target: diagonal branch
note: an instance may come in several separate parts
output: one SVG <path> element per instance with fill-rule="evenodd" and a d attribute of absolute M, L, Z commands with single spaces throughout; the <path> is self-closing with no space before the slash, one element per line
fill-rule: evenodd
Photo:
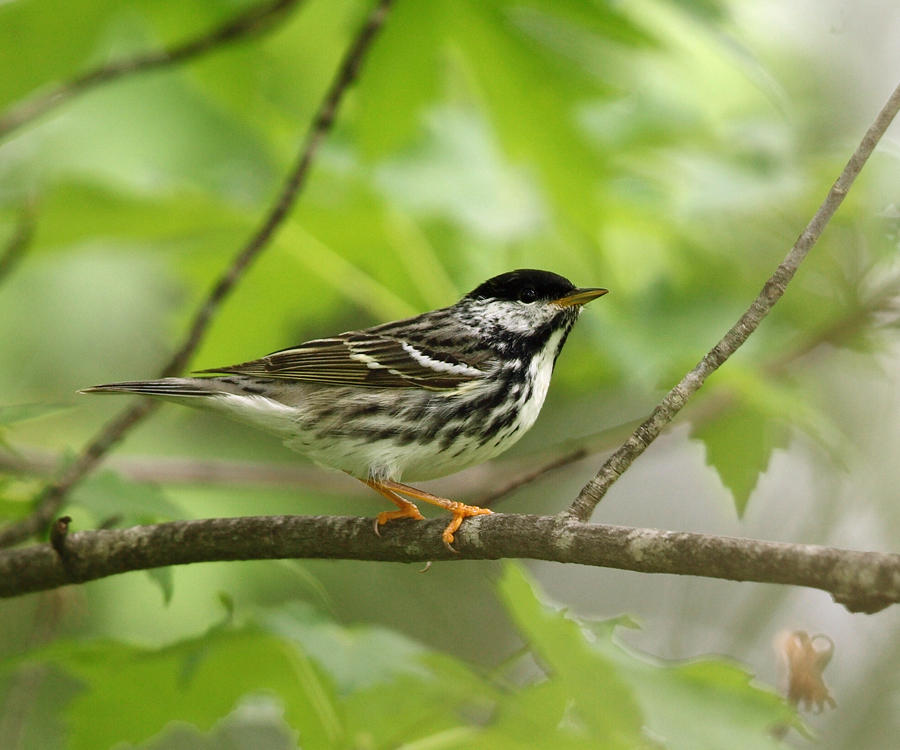
<path fill-rule="evenodd" d="M 900 601 L 900 555 L 703 534 L 591 524 L 560 517 L 498 514 L 467 520 L 457 535 L 457 553 L 449 552 L 440 541 L 444 520 L 391 523 L 376 537 L 371 519 L 334 516 L 269 516 L 182 521 L 114 530 L 84 531 L 57 538 L 56 549 L 48 543 L 0 552 L 0 596 L 8 597 L 96 579 L 120 573 L 177 564 L 227 560 L 319 558 L 406 562 L 523 558 L 599 566 L 650 573 L 693 575 L 730 580 L 788 584 L 823 589 L 852 611 L 873 613 Z"/>
<path fill-rule="evenodd" d="M 226 21 L 218 27 L 171 47 L 100 65 L 82 73 L 44 93 L 14 105 L 0 115 L 0 138 L 31 122 L 55 108 L 103 84 L 111 82 L 123 77 L 179 64 L 209 52 L 224 48 L 228 44 L 268 31 L 301 0 L 270 0 L 247 10 Z"/>
<path fill-rule="evenodd" d="M 393 0 L 379 0 L 349 47 L 329 88 L 315 115 L 299 155 L 273 205 L 260 227 L 239 252 L 215 284 L 195 316 L 184 342 L 161 372 L 160 377 L 175 375 L 183 369 L 203 337 L 221 303 L 241 278 L 249 266 L 267 245 L 293 206 L 307 179 L 310 167 L 322 143 L 330 131 L 343 96 L 357 76 L 365 56 L 386 19 Z M 66 467 L 59 479 L 43 490 L 36 499 L 35 509 L 31 515 L 0 530 L 0 547 L 8 547 L 43 531 L 57 512 L 71 489 L 92 470 L 115 443 L 158 406 L 159 402 L 143 399 L 119 414 L 100 431 L 73 463 Z"/>
<path fill-rule="evenodd" d="M 900 108 L 900 84 L 894 90 L 816 212 L 785 258 L 768 280 L 749 308 L 724 336 L 680 382 L 672 388 L 650 415 L 632 434 L 621 447 L 610 456 L 595 476 L 584 487 L 564 515 L 583 521 L 588 520 L 598 504 L 615 481 L 654 440 L 704 382 L 708 376 L 724 363 L 749 337 L 782 296 L 798 268 L 818 239 Z"/>

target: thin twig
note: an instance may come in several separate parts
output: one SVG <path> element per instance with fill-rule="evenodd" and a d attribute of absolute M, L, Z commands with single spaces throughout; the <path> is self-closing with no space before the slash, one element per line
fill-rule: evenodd
<path fill-rule="evenodd" d="M 168 377 L 179 373 L 185 366 L 202 339 L 220 304 L 271 239 L 293 206 L 306 181 L 314 157 L 333 125 L 336 113 L 344 95 L 357 76 L 363 60 L 387 16 L 394 0 L 380 0 L 368 17 L 349 47 L 328 90 L 315 115 L 297 160 L 271 209 L 260 227 L 240 251 L 216 283 L 196 314 L 184 342 L 161 372 L 159 377 Z M 56 513 L 69 492 L 127 432 L 158 406 L 158 402 L 143 399 L 121 413 L 103 428 L 77 459 L 64 470 L 60 478 L 42 491 L 36 499 L 34 512 L 26 518 L 0 530 L 0 547 L 8 547 L 43 531 Z"/>
<path fill-rule="evenodd" d="M 816 242 L 900 108 L 900 85 L 898 85 L 868 130 L 821 205 L 786 256 L 748 309 L 728 332 L 680 382 L 672 388 L 650 415 L 634 432 L 622 446 L 610 456 L 597 473 L 584 487 L 564 515 L 583 521 L 588 520 L 599 502 L 617 479 L 654 440 L 704 382 L 708 376 L 724 363 L 750 336 L 784 293 L 800 264 Z"/>
<path fill-rule="evenodd" d="M 279 19 L 284 17 L 301 0 L 273 0 L 248 9 L 215 28 L 200 35 L 165 49 L 143 53 L 130 58 L 110 62 L 96 67 L 82 73 L 48 91 L 13 106 L 0 115 L 0 138 L 29 123 L 51 110 L 99 86 L 123 77 L 179 64 L 201 55 L 221 49 L 230 44 L 271 30 Z"/>
<path fill-rule="evenodd" d="M 66 556 L 63 560 L 48 543 L 0 551 L 0 598 L 84 582 L 124 572 L 177 564 L 229 560 L 320 558 L 410 562 L 513 558 L 525 558 L 617 568 L 648 573 L 663 573 L 814 587 L 828 592 L 851 611 L 872 613 L 900 601 L 900 555 L 694 533 L 584 523 L 559 517 L 510 514 L 495 514 L 468 519 L 458 533 L 455 552 L 448 551 L 440 539 L 446 520 L 390 523 L 376 537 L 371 518 L 332 516 L 276 516 L 210 519 L 174 522 L 121 529 L 75 532 L 66 537 Z"/>

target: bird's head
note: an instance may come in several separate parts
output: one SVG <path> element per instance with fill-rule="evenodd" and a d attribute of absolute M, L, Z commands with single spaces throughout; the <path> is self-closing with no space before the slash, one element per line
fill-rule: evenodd
<path fill-rule="evenodd" d="M 496 276 L 484 282 L 463 298 L 459 304 L 471 315 L 475 317 L 482 328 L 492 331 L 494 335 L 505 335 L 517 338 L 535 336 L 547 337 L 558 329 L 568 330 L 577 318 L 583 305 L 600 296 L 606 294 L 608 290 L 601 288 L 578 288 L 566 278 L 551 272 L 532 269 L 520 269 Z"/>

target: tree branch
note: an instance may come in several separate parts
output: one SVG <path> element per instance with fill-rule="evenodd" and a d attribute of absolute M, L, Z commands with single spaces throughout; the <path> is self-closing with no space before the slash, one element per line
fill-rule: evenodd
<path fill-rule="evenodd" d="M 583 488 L 564 515 L 586 522 L 613 483 L 654 440 L 710 375 L 728 359 L 749 337 L 782 296 L 801 263 L 818 240 L 827 224 L 841 203 L 880 139 L 900 109 L 900 86 L 898 84 L 877 116 L 822 203 L 785 258 L 779 265 L 748 309 L 706 356 L 672 388 L 650 415 L 632 434 L 624 444 L 610 456 L 597 473 Z"/>
<path fill-rule="evenodd" d="M 141 73 L 182 63 L 206 53 L 221 49 L 230 44 L 272 29 L 279 17 L 284 17 L 300 0 L 273 0 L 248 9 L 211 30 L 171 47 L 104 64 L 84 72 L 46 92 L 14 105 L 0 115 L 0 138 L 31 122 L 51 110 L 101 85 L 129 75 Z"/>
<path fill-rule="evenodd" d="M 568 511 L 555 517 L 498 514 L 468 519 L 457 535 L 457 555 L 445 549 L 440 541 L 441 520 L 390 524 L 379 538 L 373 531 L 371 518 L 276 516 L 175 522 L 117 530 L 88 531 L 68 534 L 67 518 L 51 543 L 0 552 L 0 595 L 9 596 L 87 581 L 127 571 L 204 561 L 316 557 L 406 562 L 432 560 L 527 558 L 610 567 L 628 570 L 807 586 L 822 589 L 853 611 L 874 612 L 900 600 L 900 555 L 698 534 L 590 524 L 585 522 L 609 487 L 647 447 L 710 375 L 749 337 L 776 302 L 828 222 L 900 106 L 898 86 L 811 221 L 750 308 L 714 348 L 689 372 L 580 493 Z M 330 129 L 338 106 L 392 3 L 381 0 L 350 49 L 314 120 L 299 159 L 265 222 L 223 275 L 197 315 L 187 339 L 162 374 L 171 374 L 183 368 L 221 301 L 276 230 L 295 201 L 319 145 Z M 142 402 L 120 416 L 96 438 L 57 483 L 48 488 L 36 512 L 24 523 L 33 527 L 23 536 L 8 535 L 11 527 L 0 532 L 0 545 L 15 543 L 47 524 L 67 492 L 131 426 L 150 411 L 149 402 Z"/>
<path fill-rule="evenodd" d="M 376 537 L 372 519 L 335 516 L 275 516 L 181 521 L 123 529 L 76 532 L 58 540 L 59 553 L 48 543 L 0 552 L 0 596 L 8 597 L 96 579 L 120 573 L 169 565 L 212 561 L 297 558 L 317 558 L 409 562 L 512 558 L 525 558 L 608 567 L 650 573 L 693 575 L 722 579 L 799 585 L 823 589 L 852 611 L 872 613 L 900 600 L 900 555 L 700 534 L 582 523 L 560 517 L 498 514 L 468 519 L 457 534 L 457 555 L 444 548 L 439 535 L 446 521 L 392 522 Z"/>
<path fill-rule="evenodd" d="M 267 245 L 293 206 L 306 181 L 313 160 L 331 128 L 344 95 L 357 76 L 364 58 L 386 18 L 394 0 L 379 0 L 349 47 L 328 90 L 315 115 L 297 160 L 263 223 L 236 256 L 214 286 L 196 314 L 184 342 L 158 376 L 166 377 L 178 374 L 185 366 L 204 335 L 219 306 L 250 265 Z M 118 415 L 99 432 L 77 459 L 64 470 L 60 478 L 42 491 L 36 499 L 34 511 L 29 517 L 0 529 L 0 547 L 8 547 L 43 531 L 57 512 L 68 493 L 128 431 L 159 406 L 159 402 L 142 399 Z"/>

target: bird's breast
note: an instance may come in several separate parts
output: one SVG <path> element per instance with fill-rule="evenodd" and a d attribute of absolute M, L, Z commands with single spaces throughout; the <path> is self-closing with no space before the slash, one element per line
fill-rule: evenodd
<path fill-rule="evenodd" d="M 519 419 L 521 432 L 524 432 L 532 426 L 538 417 L 548 391 L 555 361 L 567 331 L 560 329 L 552 334 L 543 348 L 531 359 L 526 368 L 524 391 L 520 399 L 520 412 Z"/>

